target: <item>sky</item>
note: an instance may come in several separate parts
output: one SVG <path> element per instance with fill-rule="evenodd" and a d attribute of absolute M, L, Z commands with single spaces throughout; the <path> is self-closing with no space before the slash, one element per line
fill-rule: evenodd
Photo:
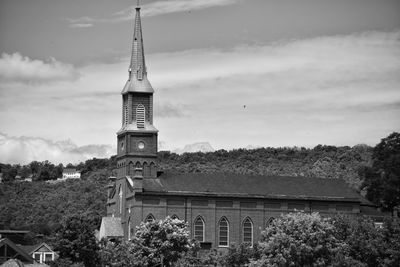
<path fill-rule="evenodd" d="M 321 144 L 341 146 L 346 145 L 367 144 L 373 146 L 392 132 L 400 130 L 400 0 L 188 0 L 152 1 L 141 0 L 143 34 L 148 77 L 154 89 L 154 124 L 159 131 L 159 149 L 172 151 L 197 142 L 209 142 L 214 149 L 230 149 L 251 147 L 314 146 Z M 107 157 L 116 153 L 116 133 L 121 127 L 121 91 L 128 77 L 128 68 L 131 49 L 135 0 L 0 0 L 0 162 L 25 164 L 35 160 L 49 160 L 55 163 L 80 162 L 92 157 Z"/>

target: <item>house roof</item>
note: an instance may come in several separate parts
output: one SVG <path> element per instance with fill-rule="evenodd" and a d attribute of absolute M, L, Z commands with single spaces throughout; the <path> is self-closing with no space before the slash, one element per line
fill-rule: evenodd
<path fill-rule="evenodd" d="M 68 172 L 80 172 L 75 169 L 77 168 L 64 168 L 63 171 L 63 173 Z"/>
<path fill-rule="evenodd" d="M 38 246 L 36 245 L 16 245 L 19 247 L 23 250 L 28 254 L 32 254 L 30 253 Z"/>
<path fill-rule="evenodd" d="M 329 179 L 302 177 L 274 176 L 246 175 L 227 173 L 164 173 L 156 179 L 143 179 L 143 193 L 162 194 L 187 195 L 195 195 L 206 196 L 210 195 L 219 196 L 250 197 L 270 198 L 293 199 L 352 201 L 360 202 L 360 195 L 353 190 L 341 179 Z"/>
<path fill-rule="evenodd" d="M 100 234 L 104 234 L 104 236 L 101 236 L 99 237 L 101 238 L 105 236 L 108 237 L 119 237 L 123 236 L 123 230 L 121 226 L 121 218 L 117 217 L 103 217 L 102 220 L 101 224 L 101 228 L 100 233 L 102 229 L 103 227 L 104 231 L 105 232 Z"/>
<path fill-rule="evenodd" d="M 26 253 L 31 254 L 35 252 L 44 246 L 45 247 L 46 247 L 49 252 L 54 252 L 50 246 L 44 242 L 42 242 L 42 243 L 34 245 L 28 245 L 20 246 Z"/>
<path fill-rule="evenodd" d="M 16 258 L 24 262 L 33 263 L 34 261 L 34 259 L 29 255 L 20 247 L 10 240 L 6 238 L 2 238 L 1 240 L 0 238 L 0 248 L 4 246 L 7 246 L 12 248 L 17 254 L 14 255 L 13 258 Z"/>

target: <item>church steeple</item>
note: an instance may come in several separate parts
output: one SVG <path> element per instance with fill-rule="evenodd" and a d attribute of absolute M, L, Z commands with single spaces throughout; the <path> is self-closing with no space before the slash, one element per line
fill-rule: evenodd
<path fill-rule="evenodd" d="M 147 78 L 147 71 L 145 61 L 144 48 L 143 41 L 141 20 L 140 13 L 140 8 L 138 5 L 135 9 L 136 11 L 134 23 L 134 32 L 133 36 L 131 58 L 130 63 L 128 71 L 128 80 L 122 92 L 122 94 L 129 92 L 144 92 L 153 93 L 154 91 L 150 83 Z"/>
<path fill-rule="evenodd" d="M 156 177 L 157 165 L 157 136 L 158 131 L 153 125 L 153 95 L 154 91 L 147 77 L 147 70 L 146 70 L 140 11 L 140 7 L 136 7 L 132 48 L 128 79 L 122 91 L 122 128 L 117 132 L 118 144 L 117 158 L 118 160 L 118 177 L 130 176 L 134 175 L 135 170 L 141 170 L 144 178 L 152 178 Z"/>

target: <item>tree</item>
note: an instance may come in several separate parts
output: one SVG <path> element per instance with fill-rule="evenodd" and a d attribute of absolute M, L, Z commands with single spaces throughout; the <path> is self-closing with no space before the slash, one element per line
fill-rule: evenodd
<path fill-rule="evenodd" d="M 328 266 L 333 264 L 338 255 L 344 254 L 346 244 L 336 237 L 335 233 L 335 229 L 329 219 L 321 218 L 318 213 L 309 214 L 301 213 L 289 213 L 282 216 L 271 223 L 262 233 L 262 238 L 260 242 L 261 254 L 261 260 L 251 261 L 251 266 Z"/>
<path fill-rule="evenodd" d="M 337 215 L 331 220 L 336 230 L 336 237 L 344 242 L 347 246 L 346 250 L 348 257 L 355 261 L 372 267 L 375 266 L 380 266 L 381 258 L 383 257 L 384 247 L 382 232 L 374 226 L 374 224 L 372 220 L 366 217 L 352 217 L 341 215 Z"/>
<path fill-rule="evenodd" d="M 12 166 L 8 164 L 2 167 L 3 179 L 4 182 L 9 182 L 14 181 L 16 176 L 18 172 L 17 164 Z"/>
<path fill-rule="evenodd" d="M 142 223 L 137 227 L 135 235 L 132 240 L 127 242 L 123 241 L 111 242 L 110 241 L 103 244 L 100 255 L 102 260 L 105 265 L 114 266 L 162 266 L 171 266 L 184 256 L 186 252 L 195 247 L 195 243 L 189 240 L 189 236 L 188 225 L 183 221 L 168 217 L 164 220 Z"/>
<path fill-rule="evenodd" d="M 99 257 L 98 253 L 99 249 L 94 234 L 94 230 L 91 222 L 84 217 L 75 215 L 67 218 L 62 224 L 62 226 L 56 236 L 56 246 L 55 250 L 59 251 L 60 258 L 64 259 L 68 259 L 75 263 L 83 262 L 86 267 L 94 267 L 99 265 Z"/>
<path fill-rule="evenodd" d="M 23 166 L 20 170 L 19 174 L 20 174 L 22 178 L 26 178 L 31 174 L 31 170 L 29 166 L 27 165 Z"/>
<path fill-rule="evenodd" d="M 139 248 L 141 256 L 148 258 L 149 264 L 152 265 L 156 264 L 162 261 L 165 266 L 169 266 L 180 259 L 185 252 L 194 247 L 194 243 L 191 242 L 189 238 L 188 224 L 181 220 L 175 219 L 171 219 L 169 216 L 164 220 L 141 223 L 137 229 L 133 241 Z"/>
<path fill-rule="evenodd" d="M 372 158 L 373 162 L 372 168 L 365 168 L 363 171 L 364 181 L 362 186 L 367 192 L 366 197 L 370 200 L 384 209 L 392 212 L 395 207 L 400 205 L 400 133 L 394 132 L 387 137 L 382 139 L 380 143 L 374 147 Z"/>
<path fill-rule="evenodd" d="M 140 250 L 138 246 L 136 246 L 134 242 L 122 240 L 108 241 L 102 240 L 101 244 L 100 255 L 101 262 L 102 266 L 124 267 L 126 266 L 135 267 L 148 266 L 147 258 L 143 258 L 140 254 Z"/>
<path fill-rule="evenodd" d="M 341 215 L 337 215 L 331 220 L 336 229 L 336 237 L 347 244 L 347 256 L 354 261 L 370 267 L 381 266 L 391 267 L 400 266 L 400 220 L 397 218 L 386 217 L 381 228 L 377 228 L 372 220 L 366 217 L 353 217 Z"/>
<path fill-rule="evenodd" d="M 400 266 L 400 219 L 396 218 L 386 218 L 383 225 L 382 232 L 384 242 L 385 246 L 384 253 L 385 251 L 385 256 L 383 260 L 383 266 Z"/>

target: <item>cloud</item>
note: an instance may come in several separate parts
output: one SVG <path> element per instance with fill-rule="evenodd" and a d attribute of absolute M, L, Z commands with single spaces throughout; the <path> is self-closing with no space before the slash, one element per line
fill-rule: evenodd
<path fill-rule="evenodd" d="M 13 164 L 17 163 L 22 164 L 27 164 L 33 161 L 41 161 L 48 160 L 54 164 L 61 163 L 65 164 L 70 163 L 78 163 L 94 157 L 99 158 L 107 158 L 114 154 L 116 149 L 109 145 L 94 145 L 78 146 L 70 140 L 62 141 L 54 141 L 42 138 L 21 136 L 19 137 L 9 136 L 3 133 L 0 133 L 0 157 L 2 163 L 9 163 Z"/>
<path fill-rule="evenodd" d="M 238 0 L 189 0 L 191 1 L 185 0 L 174 0 L 170 1 L 157 1 L 149 4 L 143 5 L 143 9 L 142 16 L 155 16 L 164 14 L 181 12 L 206 9 L 211 7 L 220 6 L 232 5 L 238 2 Z M 126 9 L 117 13 L 117 15 L 126 15 L 132 12 L 135 6 L 132 6 L 128 9 Z"/>
<path fill-rule="evenodd" d="M 73 23 L 75 24 L 71 24 L 70 27 L 73 28 L 86 28 L 94 26 L 92 23 Z"/>
<path fill-rule="evenodd" d="M 25 57 L 16 52 L 12 54 L 2 53 L 0 60 L 0 82 L 11 82 L 34 83 L 44 83 L 58 81 L 70 81 L 78 78 L 79 74 L 72 65 L 60 62 L 53 58 L 50 58 L 47 62 L 39 60 L 30 59 L 29 57 Z"/>
<path fill-rule="evenodd" d="M 147 17 L 160 15 L 174 13 L 206 9 L 217 6 L 225 6 L 234 4 L 242 0 L 169 0 L 167 1 L 157 1 L 147 4 L 141 6 L 142 10 L 141 14 L 143 17 Z M 107 18 L 97 18 L 85 16 L 84 17 L 71 19 L 71 18 L 66 19 L 69 23 L 69 27 L 73 28 L 92 27 L 96 23 L 115 23 L 132 20 L 132 13 L 136 6 L 130 6 L 130 7 L 114 13 L 111 17 Z"/>
<path fill-rule="evenodd" d="M 86 28 L 94 26 L 94 22 L 98 21 L 102 21 L 101 20 L 97 20 L 93 18 L 85 16 L 86 17 L 74 18 L 69 18 L 63 19 L 69 23 L 69 27 L 74 28 Z"/>
<path fill-rule="evenodd" d="M 353 145 L 361 142 L 373 145 L 392 131 L 400 131 L 400 31 L 386 32 L 367 32 L 348 35 L 326 36 L 315 38 L 219 49 L 214 48 L 165 53 L 146 54 L 148 77 L 155 91 L 154 98 L 155 126 L 159 131 L 159 138 L 164 141 L 163 149 L 170 150 L 203 140 L 210 142 L 215 149 L 226 149 L 249 146 L 314 146 L 318 144 Z M 71 139 L 80 144 L 115 144 L 115 132 L 121 128 L 121 91 L 127 79 L 128 57 L 122 61 L 105 64 L 96 63 L 76 69 L 81 74 L 79 80 L 36 84 L 27 89 L 25 84 L 0 85 L 0 120 L 1 130 L 12 135 L 45 136 L 52 140 Z"/>
<path fill-rule="evenodd" d="M 179 117 L 183 116 L 183 107 L 175 105 L 173 105 L 170 103 L 164 103 L 164 104 L 156 102 L 155 105 L 155 112 L 154 116 L 161 117 L 161 118 L 174 117 Z"/>

